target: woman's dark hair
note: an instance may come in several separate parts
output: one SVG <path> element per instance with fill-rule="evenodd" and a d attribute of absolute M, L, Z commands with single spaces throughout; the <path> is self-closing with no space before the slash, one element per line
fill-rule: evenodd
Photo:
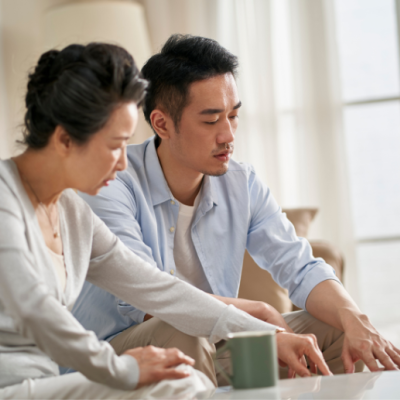
<path fill-rule="evenodd" d="M 60 51 L 56 50 L 50 50 L 41 56 L 33 72 L 29 76 L 25 101 L 26 105 L 24 142 L 29 148 L 38 149 L 45 147 L 57 125 L 62 126 L 75 142 L 83 144 L 95 133 L 104 127 L 112 112 L 119 104 L 133 101 L 140 106 L 145 94 L 147 82 L 142 79 L 138 69 L 131 55 L 124 49 L 118 46 L 102 43 L 91 43 L 87 45 L 71 45 Z"/>
<path fill-rule="evenodd" d="M 211 39 L 197 36 L 175 34 L 170 37 L 164 45 L 160 53 L 154 55 L 150 58 L 142 69 L 142 75 L 150 83 L 144 102 L 143 109 L 146 120 L 151 125 L 150 116 L 152 111 L 157 107 L 162 106 L 171 117 L 177 130 L 184 108 L 189 102 L 189 87 L 191 83 L 227 73 L 231 73 L 236 76 L 238 65 L 238 59 L 216 41 Z"/>

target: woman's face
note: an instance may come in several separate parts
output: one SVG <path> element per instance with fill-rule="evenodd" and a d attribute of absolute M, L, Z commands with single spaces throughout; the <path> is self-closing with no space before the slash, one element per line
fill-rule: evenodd
<path fill-rule="evenodd" d="M 127 143 L 133 134 L 137 124 L 138 116 L 138 112 L 137 105 L 133 102 L 128 103 L 123 103 L 114 110 L 111 115 L 105 126 L 91 137 L 88 142 L 83 145 L 75 145 L 75 149 L 70 154 L 66 162 L 65 170 L 68 171 L 68 176 L 69 186 L 91 195 L 96 195 L 103 186 L 107 186 L 109 181 L 115 179 L 117 171 L 121 171 L 125 169 L 127 165 L 126 150 Z"/>

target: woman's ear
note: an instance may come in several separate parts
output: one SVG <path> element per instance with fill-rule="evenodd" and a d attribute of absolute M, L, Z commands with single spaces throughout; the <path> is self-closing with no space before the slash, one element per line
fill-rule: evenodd
<path fill-rule="evenodd" d="M 55 149 L 59 155 L 64 156 L 68 155 L 70 153 L 72 145 L 73 145 L 72 140 L 70 136 L 66 131 L 64 128 L 59 125 L 57 125 L 54 131 L 53 135 L 51 135 L 50 139 L 50 143 Z"/>
<path fill-rule="evenodd" d="M 152 111 L 150 117 L 151 125 L 155 131 L 161 139 L 169 139 L 171 135 L 174 124 L 171 118 L 166 113 L 158 109 Z"/>

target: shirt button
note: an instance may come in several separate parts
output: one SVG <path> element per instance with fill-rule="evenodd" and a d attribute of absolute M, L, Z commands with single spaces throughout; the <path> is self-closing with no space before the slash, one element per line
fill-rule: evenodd
<path fill-rule="evenodd" d="M 169 202 L 173 205 L 176 203 L 174 202 L 176 201 L 172 200 Z"/>
<path fill-rule="evenodd" d="M 174 270 L 172 268 L 170 271 L 171 276 L 172 275 L 174 275 Z"/>
<path fill-rule="evenodd" d="M 172 234 L 175 230 L 175 228 L 173 227 L 172 228 L 171 226 L 170 231 Z"/>

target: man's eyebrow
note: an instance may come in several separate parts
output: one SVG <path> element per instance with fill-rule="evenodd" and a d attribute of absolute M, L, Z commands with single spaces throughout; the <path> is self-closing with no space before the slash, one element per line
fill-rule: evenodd
<path fill-rule="evenodd" d="M 242 102 L 240 100 L 234 107 L 233 109 L 235 110 L 236 109 L 240 108 L 242 106 Z"/>
<path fill-rule="evenodd" d="M 205 115 L 218 114 L 223 112 L 225 110 L 221 109 L 204 109 L 199 114 L 201 115 Z M 240 100 L 233 108 L 233 110 L 235 110 L 241 107 L 242 103 Z"/>

